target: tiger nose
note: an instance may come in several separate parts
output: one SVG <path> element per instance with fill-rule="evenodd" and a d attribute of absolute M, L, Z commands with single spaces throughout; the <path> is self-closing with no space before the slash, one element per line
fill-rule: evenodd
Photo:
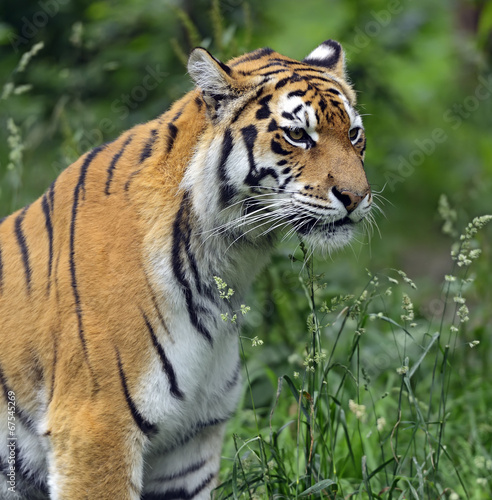
<path fill-rule="evenodd" d="M 340 191 L 336 187 L 332 187 L 332 191 L 334 195 L 338 200 L 342 202 L 348 213 L 350 213 L 355 210 L 362 200 L 363 200 L 364 196 L 362 196 L 347 190 Z"/>

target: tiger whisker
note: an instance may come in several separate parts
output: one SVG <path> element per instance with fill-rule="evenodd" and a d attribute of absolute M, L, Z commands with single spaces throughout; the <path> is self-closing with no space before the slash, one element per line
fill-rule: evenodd
<path fill-rule="evenodd" d="M 232 228 L 236 228 L 251 224 L 271 215 L 270 209 L 274 209 L 286 204 L 286 200 L 274 200 L 268 205 L 260 208 L 254 211 L 231 220 L 221 225 L 208 230 L 204 230 L 201 234 L 212 233 L 207 237 L 222 234 Z"/>

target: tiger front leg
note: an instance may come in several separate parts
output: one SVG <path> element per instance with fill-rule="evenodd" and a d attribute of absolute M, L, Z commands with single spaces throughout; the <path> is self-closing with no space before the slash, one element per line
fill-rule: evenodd
<path fill-rule="evenodd" d="M 118 416 L 118 413 L 108 408 L 106 412 L 97 411 L 88 404 L 83 408 L 78 410 L 75 416 L 65 412 L 60 412 L 51 420 L 48 432 L 51 448 L 49 456 L 49 484 L 50 498 L 60 500 L 139 500 L 141 495 L 144 445 L 147 439 L 138 427 Z"/>

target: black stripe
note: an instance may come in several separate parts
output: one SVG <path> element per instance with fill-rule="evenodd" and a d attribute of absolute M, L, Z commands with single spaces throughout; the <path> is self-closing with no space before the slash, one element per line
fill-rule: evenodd
<path fill-rule="evenodd" d="M 271 61 L 276 62 L 281 64 L 285 64 L 292 67 L 296 67 L 296 70 L 301 71 L 307 71 L 316 73 L 325 74 L 326 70 L 317 69 L 312 67 L 311 65 L 304 62 L 288 59 L 272 58 Z"/>
<path fill-rule="evenodd" d="M 231 68 L 219 60 L 214 57 L 214 58 L 216 61 L 225 72 L 229 75 L 231 75 Z"/>
<path fill-rule="evenodd" d="M 268 176 L 269 176 L 273 177 L 276 181 L 278 178 L 278 174 L 276 170 L 272 168 L 268 167 L 267 168 L 263 168 L 255 175 L 255 179 L 256 185 L 264 178 Z"/>
<path fill-rule="evenodd" d="M 241 131 L 248 153 L 249 164 L 251 169 L 255 169 L 254 151 L 254 145 L 258 134 L 257 129 L 255 125 L 249 125 L 249 126 L 242 128 Z"/>
<path fill-rule="evenodd" d="M 209 288 L 205 287 L 205 290 L 202 289 L 202 285 L 197 263 L 193 252 L 191 248 L 191 229 L 188 224 L 184 239 L 186 255 L 188 259 L 195 283 L 196 290 L 200 295 L 204 290 L 207 295 L 213 302 L 216 297 L 216 294 L 211 296 Z"/>
<path fill-rule="evenodd" d="M 248 101 L 236 111 L 232 120 L 231 119 L 231 124 L 236 122 L 241 115 L 244 111 L 251 103 L 253 101 L 249 100 L 251 101 Z M 263 89 L 260 90 L 263 91 Z"/>
<path fill-rule="evenodd" d="M 239 379 L 241 368 L 241 361 L 239 360 L 232 377 L 231 379 L 227 381 L 223 390 L 226 393 L 233 389 L 236 386 Z"/>
<path fill-rule="evenodd" d="M 151 135 L 144 147 L 141 153 L 139 162 L 141 163 L 149 157 L 151 156 L 152 152 L 152 148 L 155 141 L 157 137 L 157 129 L 152 129 L 151 131 Z"/>
<path fill-rule="evenodd" d="M 55 188 L 56 180 L 52 182 L 48 191 L 49 210 L 51 217 L 52 217 L 54 213 L 55 201 L 54 199 L 55 195 Z M 49 265 L 48 275 L 49 279 L 47 287 L 48 287 L 48 292 L 49 292 L 51 285 L 52 266 L 53 264 L 52 255 L 50 252 L 50 257 L 51 259 Z"/>
<path fill-rule="evenodd" d="M 203 101 L 201 97 L 199 96 L 198 95 L 195 99 L 195 104 L 196 102 L 199 111 L 200 111 L 203 104 Z"/>
<path fill-rule="evenodd" d="M 337 108 L 340 109 L 342 106 L 342 104 L 336 100 L 334 99 L 330 99 L 331 104 Z"/>
<path fill-rule="evenodd" d="M 107 178 L 105 188 L 105 194 L 110 196 L 110 188 L 114 174 L 114 170 L 118 161 L 124 152 L 124 151 L 127 146 L 133 139 L 133 133 L 126 140 L 121 148 L 113 157 L 109 166 L 107 170 Z"/>
<path fill-rule="evenodd" d="M 229 99 L 229 95 L 227 94 L 223 94 L 208 92 L 206 92 L 206 95 L 211 97 L 216 103 L 216 104 L 220 104 L 220 101 Z M 219 106 L 216 106 L 216 110 L 217 108 Z"/>
<path fill-rule="evenodd" d="M 334 85 L 337 82 L 334 79 L 327 76 L 315 75 L 306 75 L 304 79 L 308 81 L 314 85 L 313 81 L 320 81 L 326 84 Z"/>
<path fill-rule="evenodd" d="M 272 99 L 272 94 L 271 94 L 262 98 L 259 102 L 261 106 L 261 108 L 257 110 L 256 117 L 258 120 L 267 119 L 271 114 L 271 113 L 268 102 Z"/>
<path fill-rule="evenodd" d="M 259 73 L 259 76 L 261 76 L 265 78 L 265 81 L 271 80 L 266 77 L 268 77 L 275 74 L 284 73 L 289 70 L 287 69 L 289 68 L 281 68 L 283 69 L 279 69 L 270 71 L 263 73 Z M 255 74 L 257 71 L 258 70 L 255 70 Z"/>
<path fill-rule="evenodd" d="M 49 254 L 48 259 L 48 269 L 47 292 L 49 293 L 51 283 L 51 279 L 53 262 L 53 227 L 51 219 L 52 210 L 49 204 L 47 195 L 45 193 L 42 198 L 41 202 L 42 204 L 42 208 L 45 218 L 45 225 L 48 237 L 48 250 Z"/>
<path fill-rule="evenodd" d="M 297 91 L 292 91 L 287 94 L 287 98 L 290 98 L 296 96 L 302 97 L 303 96 L 307 93 L 307 90 L 295 90 Z"/>
<path fill-rule="evenodd" d="M 29 252 L 27 244 L 24 233 L 22 227 L 22 223 L 26 214 L 29 205 L 27 205 L 15 219 L 15 233 L 18 244 L 21 252 L 25 273 L 26 287 L 29 294 L 31 291 L 31 277 L 32 273 L 29 258 Z"/>
<path fill-rule="evenodd" d="M 139 428 L 146 436 L 150 436 L 157 433 L 157 427 L 146 420 L 137 409 L 135 404 L 129 392 L 128 388 L 127 381 L 123 368 L 119 352 L 117 348 L 115 348 L 117 359 L 119 373 L 122 386 L 126 401 L 129 408 L 132 416 L 136 424 Z"/>
<path fill-rule="evenodd" d="M 296 115 L 303 107 L 303 104 L 299 104 L 297 107 L 292 110 L 292 114 Z"/>
<path fill-rule="evenodd" d="M 220 425 L 224 424 L 231 418 L 232 414 L 226 416 L 221 418 L 215 418 L 205 422 L 199 422 L 195 424 L 192 428 L 188 428 L 185 436 L 178 440 L 170 447 L 163 450 L 166 454 L 170 453 L 177 449 L 182 447 L 198 436 L 203 430 Z"/>
<path fill-rule="evenodd" d="M 275 90 L 277 90 L 281 88 L 287 84 L 291 79 L 291 77 L 290 76 L 278 81 L 275 87 Z"/>
<path fill-rule="evenodd" d="M 168 378 L 170 386 L 170 391 L 173 396 L 178 399 L 184 399 L 184 393 L 179 389 L 175 372 L 173 367 L 171 363 L 167 357 L 161 345 L 158 340 L 152 327 L 146 315 L 142 312 L 143 317 L 152 340 L 155 349 L 156 349 L 162 364 L 162 366 Z"/>
<path fill-rule="evenodd" d="M 211 344 L 213 344 L 213 340 L 211 335 L 207 328 L 203 325 L 198 315 L 198 309 L 194 301 L 190 283 L 186 277 L 181 256 L 182 245 L 186 245 L 186 235 L 190 230 L 186 219 L 189 202 L 189 193 L 185 192 L 177 215 L 173 225 L 173 237 L 172 260 L 173 273 L 179 283 L 182 287 L 185 298 L 190 321 L 196 330 Z"/>
<path fill-rule="evenodd" d="M 366 144 L 367 140 L 368 139 L 364 138 L 364 142 L 363 146 L 361 150 L 361 155 L 363 155 L 366 149 Z M 1 270 L 1 265 L 0 267 L 0 272 Z"/>
<path fill-rule="evenodd" d="M 224 134 L 224 139 L 222 145 L 222 149 L 218 169 L 220 192 L 220 202 L 223 207 L 227 206 L 236 194 L 234 187 L 230 184 L 230 180 L 228 176 L 226 166 L 227 160 L 233 148 L 233 139 L 231 130 L 227 128 Z"/>
<path fill-rule="evenodd" d="M 306 125 L 308 129 L 310 126 L 310 124 L 309 115 L 305 112 Z M 305 104 L 307 106 L 311 106 L 311 101 L 306 101 Z M 317 114 L 317 110 L 315 113 L 315 114 L 317 121 L 318 119 Z M 311 142 L 308 138 L 308 144 Z"/>
<path fill-rule="evenodd" d="M 150 293 L 152 301 L 154 307 L 162 327 L 163 327 L 166 332 L 170 335 L 170 332 L 167 325 L 165 320 L 160 310 L 158 302 L 154 291 L 149 280 L 148 276 L 144 273 L 145 279 L 146 279 L 146 283 Z"/>
<path fill-rule="evenodd" d="M 207 464 L 208 460 L 204 459 L 190 465 L 183 469 L 178 472 L 172 474 L 160 476 L 153 480 L 152 482 L 163 482 L 161 483 L 172 481 L 179 478 L 182 478 L 190 474 L 199 470 L 205 465 Z"/>
<path fill-rule="evenodd" d="M 106 143 L 94 149 L 88 153 L 81 167 L 79 178 L 74 190 L 74 199 L 73 203 L 70 229 L 69 256 L 69 264 L 70 270 L 72 291 L 74 296 L 76 313 L 78 325 L 78 332 L 86 361 L 89 363 L 88 353 L 84 331 L 82 315 L 82 310 L 80 296 L 78 289 L 78 283 L 76 274 L 75 243 L 75 234 L 79 203 L 81 195 L 85 198 L 85 180 L 89 166 L 93 160 L 101 151 L 105 149 Z"/>
<path fill-rule="evenodd" d="M 257 129 L 255 125 L 249 125 L 249 126 L 242 128 L 241 131 L 247 150 L 248 154 L 249 172 L 245 180 L 245 183 L 251 186 L 256 186 L 257 184 L 256 176 L 257 172 L 254 156 L 254 145 L 258 134 Z"/>
<path fill-rule="evenodd" d="M 131 173 L 126 182 L 124 186 L 124 190 L 127 191 L 128 191 L 131 184 L 134 179 L 142 170 L 142 168 L 140 168 Z"/>
<path fill-rule="evenodd" d="M 271 54 L 275 51 L 268 47 L 264 47 L 256 50 L 241 57 L 229 66 L 233 67 L 245 62 L 250 61 L 261 59 L 263 57 Z"/>
<path fill-rule="evenodd" d="M 278 129 L 278 125 L 275 119 L 272 119 L 269 124 L 268 129 L 269 133 L 270 132 L 274 131 Z"/>
<path fill-rule="evenodd" d="M 281 144 L 273 139 L 271 141 L 271 148 L 274 153 L 279 154 L 285 156 L 290 155 L 293 153 L 290 151 L 288 151 L 282 148 Z"/>
<path fill-rule="evenodd" d="M 188 489 L 182 488 L 170 489 L 163 493 L 145 493 L 141 498 L 141 500 L 191 500 L 208 486 L 211 485 L 210 484 L 216 476 L 216 473 L 212 473 L 204 479 L 196 488 L 191 491 L 186 490 Z"/>
<path fill-rule="evenodd" d="M 280 71 L 285 71 L 289 70 L 288 65 L 286 64 L 281 64 L 275 61 L 270 61 L 263 65 L 253 69 L 251 72 L 241 71 L 238 72 L 244 75 L 255 74 L 255 75 L 262 71 L 262 70 L 274 67 L 277 67 L 284 68 Z M 263 76 L 263 74 L 259 74 L 259 76 Z"/>
<path fill-rule="evenodd" d="M 179 109 L 171 120 L 170 123 L 172 123 L 176 121 L 182 114 L 187 105 L 191 102 L 191 99 L 186 99 L 186 100 Z M 200 97 L 196 97 L 195 99 L 195 103 L 197 103 L 199 109 L 201 108 L 202 102 Z"/>
<path fill-rule="evenodd" d="M 232 120 L 231 119 L 231 124 L 236 122 L 237 120 L 243 112 L 249 105 L 257 100 L 262 94 L 264 90 L 264 86 L 261 86 L 257 91 L 254 96 L 241 106 L 236 112 Z"/>
<path fill-rule="evenodd" d="M 178 131 L 178 128 L 172 123 L 168 123 L 168 130 L 169 128 L 168 136 L 167 153 L 170 153 L 174 145 Z"/>
<path fill-rule="evenodd" d="M 189 101 L 185 102 L 183 106 L 179 109 L 173 118 L 172 117 L 171 123 L 175 122 L 182 114 L 185 108 L 188 103 L 188 102 Z"/>
<path fill-rule="evenodd" d="M 279 185 L 279 189 L 282 190 L 286 188 L 288 184 L 292 181 L 293 178 L 292 175 L 290 175 L 283 181 L 281 185 Z M 288 169 L 284 169 L 283 174 L 288 174 L 290 170 L 290 168 L 286 168 Z"/>
<path fill-rule="evenodd" d="M 53 215 L 54 209 L 54 197 L 56 180 L 54 181 L 53 181 L 49 188 L 48 193 L 50 209 L 50 210 Z"/>

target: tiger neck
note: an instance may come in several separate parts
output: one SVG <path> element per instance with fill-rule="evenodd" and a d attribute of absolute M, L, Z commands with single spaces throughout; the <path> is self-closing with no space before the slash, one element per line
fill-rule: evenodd
<path fill-rule="evenodd" d="M 232 199 L 228 204 L 224 203 L 224 181 L 220 173 L 224 140 L 221 134 L 214 135 L 213 131 L 205 131 L 198 143 L 197 151 L 188 165 L 180 187 L 183 192 L 183 200 L 180 208 L 181 216 L 186 215 L 190 221 L 190 229 L 184 233 L 189 234 L 189 247 L 194 253 L 199 269 L 207 275 L 209 280 L 214 276 L 218 276 L 240 293 L 247 291 L 255 276 L 269 260 L 275 239 L 273 235 L 258 237 L 251 231 L 251 225 L 242 227 L 240 221 L 243 214 L 245 200 Z M 180 222 L 174 226 L 175 242 L 176 235 L 184 229 Z M 236 158 L 237 163 L 248 159 Z"/>
<path fill-rule="evenodd" d="M 179 211 L 173 226 L 173 271 L 178 280 L 186 274 L 198 292 L 211 295 L 218 294 L 214 277 L 219 277 L 236 292 L 233 301 L 240 301 L 249 288 L 255 276 L 267 262 L 270 256 L 271 244 L 267 244 L 263 241 L 253 241 L 241 238 L 241 235 L 228 229 L 222 229 L 221 219 L 217 214 L 218 206 L 214 211 L 213 200 L 209 200 L 209 205 L 202 205 L 202 189 L 198 195 L 195 191 L 198 187 L 184 191 Z"/>

